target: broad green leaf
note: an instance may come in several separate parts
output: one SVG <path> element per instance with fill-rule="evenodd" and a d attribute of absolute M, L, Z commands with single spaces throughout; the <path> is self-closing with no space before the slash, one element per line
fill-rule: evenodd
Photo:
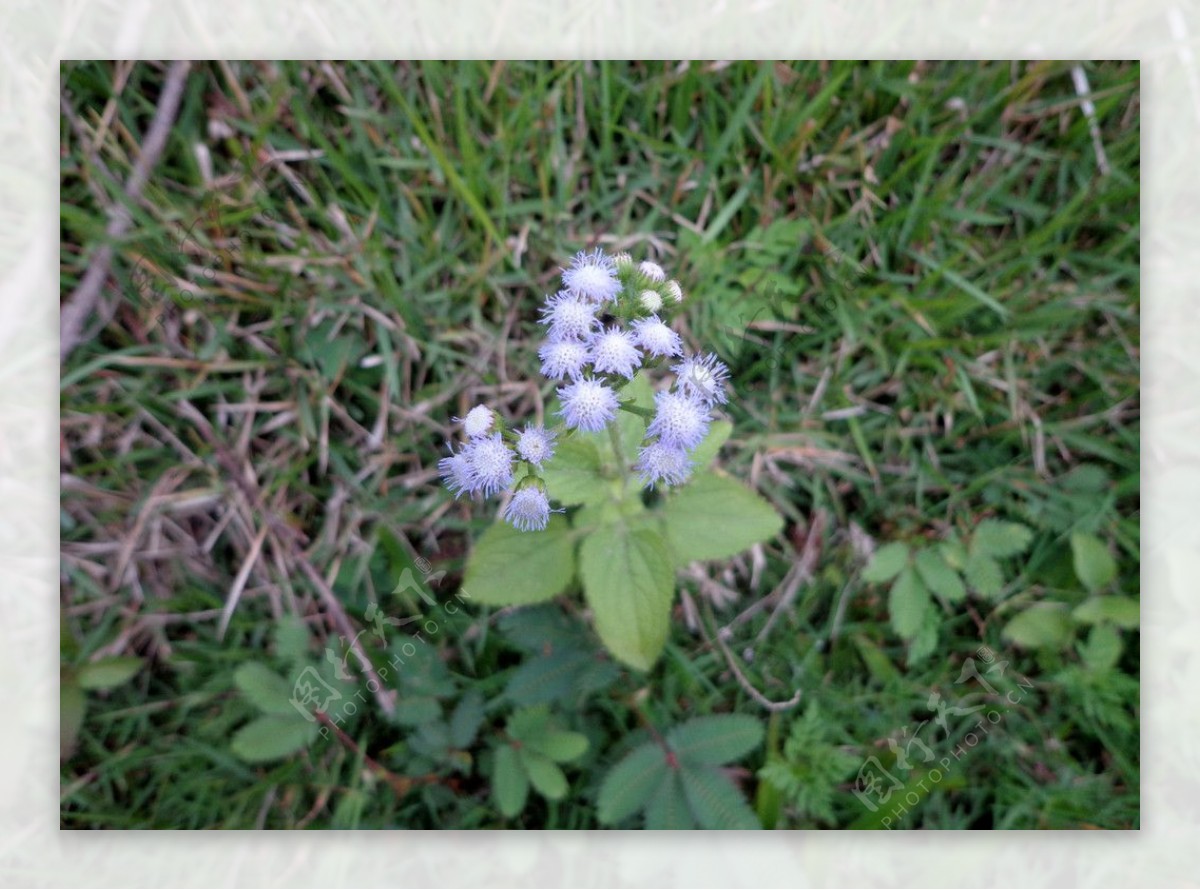
<path fill-rule="evenodd" d="M 564 591 L 574 577 L 575 565 L 572 539 L 565 518 L 552 516 L 545 531 L 523 532 L 500 520 L 488 528 L 475 546 L 468 560 L 463 586 L 464 593 L 473 599 L 487 605 L 522 605 L 546 600 Z"/>
<path fill-rule="evenodd" d="M 317 737 L 319 725 L 294 712 L 290 715 L 275 714 L 259 717 L 243 727 L 232 737 L 231 749 L 236 756 L 247 762 L 263 762 L 282 758 L 305 748 Z"/>
<path fill-rule="evenodd" d="M 589 745 L 587 737 L 580 733 L 568 731 L 552 731 L 528 743 L 528 747 L 532 748 L 556 762 L 569 762 L 581 756 L 585 753 Z"/>
<path fill-rule="evenodd" d="M 715 459 L 720 449 L 732 434 L 732 424 L 725 420 L 716 420 L 711 425 L 707 435 L 691 454 L 691 459 L 696 470 L 704 469 Z"/>
<path fill-rule="evenodd" d="M 442 715 L 442 709 L 440 703 L 435 698 L 427 696 L 406 696 L 397 702 L 392 719 L 398 724 L 405 726 L 419 726 L 440 719 Z"/>
<path fill-rule="evenodd" d="M 591 653 L 576 649 L 555 650 L 545 657 L 527 657 L 513 672 L 505 689 L 505 695 L 519 705 L 529 706 L 547 703 L 570 696 L 581 671 L 593 657 Z"/>
<path fill-rule="evenodd" d="M 483 695 L 477 690 L 471 690 L 463 696 L 452 713 L 449 723 L 449 740 L 451 745 L 458 749 L 465 749 L 473 742 L 485 715 Z"/>
<path fill-rule="evenodd" d="M 1138 600 L 1124 596 L 1111 595 L 1091 597 L 1074 609 L 1073 616 L 1076 620 L 1090 624 L 1102 622 L 1111 622 L 1122 628 L 1129 629 L 1137 628 L 1140 622 L 1140 604 Z"/>
<path fill-rule="evenodd" d="M 907 640 L 913 638 L 922 628 L 930 602 L 929 592 L 915 571 L 910 567 L 905 567 L 896 578 L 889 592 L 889 610 L 892 626 L 898 635 Z"/>
<path fill-rule="evenodd" d="M 674 589 L 674 577 L 663 537 L 651 527 L 632 529 L 622 524 L 603 527 L 588 535 L 581 547 L 581 573 L 586 599 L 593 612 L 596 629 L 602 641 L 617 659 L 639 670 L 648 670 L 660 655 L 667 636 Z"/>
<path fill-rule="evenodd" d="M 721 714 L 694 718 L 668 731 L 665 740 L 682 761 L 702 765 L 722 765 L 737 760 L 761 744 L 764 730 L 761 721 L 749 715 L 735 714 Z"/>
<path fill-rule="evenodd" d="M 504 744 L 496 750 L 492 769 L 492 793 L 500 812 L 507 817 L 514 817 L 524 809 L 529 790 L 529 778 L 516 750 L 510 745 Z"/>
<path fill-rule="evenodd" d="M 1076 532 L 1071 535 L 1071 545 L 1073 556 L 1074 569 L 1077 576 L 1089 591 L 1094 592 L 1108 585 L 1116 576 L 1116 564 L 1104 543 L 1090 533 Z"/>
<path fill-rule="evenodd" d="M 908 641 L 907 662 L 910 666 L 917 665 L 936 650 L 941 620 L 941 616 L 936 608 L 931 604 L 926 610 L 925 616 L 917 633 Z"/>
<path fill-rule="evenodd" d="M 74 752 L 86 712 L 86 696 L 77 682 L 65 676 L 60 682 L 60 759 L 65 760 Z"/>
<path fill-rule="evenodd" d="M 1073 629 L 1067 611 L 1057 603 L 1037 603 L 1014 616 L 1003 629 L 1002 636 L 1014 643 L 1026 648 L 1061 648 L 1069 642 Z"/>
<path fill-rule="evenodd" d="M 513 713 L 507 721 L 507 730 L 509 735 L 523 743 L 536 739 L 549 731 L 549 727 L 551 722 L 549 710 L 545 705 L 534 707 L 524 708 Z"/>
<path fill-rule="evenodd" d="M 638 746 L 608 771 L 602 783 L 598 798 L 598 818 L 601 823 L 610 825 L 621 821 L 644 807 L 663 780 L 664 771 L 668 769 L 663 750 L 654 742 Z"/>
<path fill-rule="evenodd" d="M 919 575 L 929 589 L 935 594 L 952 603 L 961 602 L 966 596 L 966 590 L 958 573 L 945 560 L 939 549 L 923 549 L 917 554 L 915 562 Z"/>
<path fill-rule="evenodd" d="M 1091 628 L 1086 643 L 1079 648 L 1081 657 L 1091 670 L 1101 673 L 1111 669 L 1120 658 L 1123 647 L 1119 632 L 1110 624 L 1097 624 Z"/>
<path fill-rule="evenodd" d="M 677 565 L 685 565 L 693 561 L 723 559 L 733 556 L 760 542 L 770 539 L 779 533 L 783 526 L 783 520 L 769 502 L 736 480 L 710 472 L 702 472 L 669 496 L 662 511 L 668 538 Z"/>
<path fill-rule="evenodd" d="M 547 757 L 525 747 L 519 753 L 529 779 L 535 789 L 544 797 L 550 800 L 561 800 L 566 794 L 569 788 L 567 780 L 561 769 Z"/>
<path fill-rule="evenodd" d="M 762 828 L 757 817 L 742 795 L 727 777 L 715 768 L 684 766 L 678 772 L 691 812 L 701 828 L 713 830 L 754 830 Z"/>
<path fill-rule="evenodd" d="M 1004 584 L 1004 578 L 999 564 L 994 558 L 981 552 L 972 551 L 967 560 L 964 573 L 966 580 L 970 587 L 986 598 L 994 598 L 1002 591 Z"/>
<path fill-rule="evenodd" d="M 947 564 L 952 568 L 961 571 L 965 568 L 967 557 L 966 551 L 961 541 L 956 534 L 952 533 L 949 537 L 938 545 L 938 550 Z"/>
<path fill-rule="evenodd" d="M 909 549 L 903 542 L 892 542 L 881 547 L 874 553 L 862 574 L 863 580 L 873 583 L 881 583 L 890 580 L 900 573 L 907 564 L 909 559 Z"/>
<path fill-rule="evenodd" d="M 1025 551 L 1031 542 L 1033 535 L 1029 528 L 1022 524 L 989 519 L 979 523 L 972 536 L 970 549 L 973 554 L 977 552 L 995 558 L 1004 558 L 1016 555 Z"/>
<path fill-rule="evenodd" d="M 111 657 L 87 664 L 79 668 L 77 676 L 80 687 L 85 690 L 104 690 L 113 688 L 130 680 L 140 669 L 143 663 L 142 659 L 135 657 Z"/>
<path fill-rule="evenodd" d="M 264 714 L 287 715 L 297 714 L 292 703 L 293 691 L 293 684 L 259 662 L 248 662 L 239 666 L 233 675 L 234 683 L 248 701 Z"/>
<path fill-rule="evenodd" d="M 695 828 L 695 822 L 684 793 L 678 770 L 668 768 L 647 804 L 645 808 L 645 827 L 650 830 L 685 830 Z"/>
<path fill-rule="evenodd" d="M 1093 464 L 1080 464 L 1062 477 L 1060 481 L 1062 487 L 1070 491 L 1078 492 L 1099 493 L 1108 488 L 1110 483 L 1107 472 L 1100 466 Z"/>
<path fill-rule="evenodd" d="M 541 471 L 550 499 L 568 505 L 599 502 L 608 498 L 612 487 L 612 480 L 605 475 L 600 454 L 594 441 L 578 434 L 559 441 L 553 457 L 545 463 Z"/>

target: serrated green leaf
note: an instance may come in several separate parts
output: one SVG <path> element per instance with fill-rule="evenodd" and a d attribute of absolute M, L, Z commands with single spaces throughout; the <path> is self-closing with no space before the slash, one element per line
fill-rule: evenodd
<path fill-rule="evenodd" d="M 581 671 L 592 657 L 589 652 L 577 650 L 560 650 L 543 657 L 527 657 L 513 672 L 505 689 L 505 695 L 517 704 L 528 706 L 543 704 L 570 697 L 575 690 L 576 681 Z"/>
<path fill-rule="evenodd" d="M 1004 578 L 999 563 L 990 556 L 980 552 L 972 552 L 968 558 L 964 573 L 967 583 L 979 594 L 989 599 L 998 596 L 1004 587 Z"/>
<path fill-rule="evenodd" d="M 723 420 L 716 420 L 711 425 L 708 433 L 698 446 L 691 452 L 691 459 L 696 470 L 704 469 L 714 460 L 721 448 L 731 435 L 733 427 L 729 421 Z"/>
<path fill-rule="evenodd" d="M 569 505 L 600 502 L 608 499 L 612 481 L 605 475 L 600 453 L 594 441 L 588 437 L 576 435 L 558 442 L 554 456 L 543 465 L 541 472 L 550 499 Z"/>
<path fill-rule="evenodd" d="M 234 683 L 246 700 L 264 714 L 285 715 L 295 715 L 296 711 L 292 703 L 293 685 L 275 672 L 258 662 L 248 662 L 239 666 L 234 673 Z"/>
<path fill-rule="evenodd" d="M 939 549 L 923 549 L 917 554 L 915 562 L 919 575 L 931 592 L 952 603 L 961 602 L 966 596 L 966 589 L 959 574 L 946 562 Z"/>
<path fill-rule="evenodd" d="M 516 816 L 524 809 L 529 790 L 529 778 L 516 750 L 511 745 L 503 745 L 496 750 L 493 762 L 492 779 L 492 793 L 501 814 L 510 818 Z"/>
<path fill-rule="evenodd" d="M 890 580 L 899 574 L 909 561 L 909 548 L 903 542 L 892 542 L 881 547 L 874 553 L 862 574 L 863 580 L 872 583 L 881 583 Z"/>
<path fill-rule="evenodd" d="M 454 748 L 463 749 L 469 747 L 474 740 L 485 715 L 484 698 L 478 690 L 471 690 L 465 694 L 454 709 L 449 722 L 449 742 Z"/>
<path fill-rule="evenodd" d="M 961 541 L 956 534 L 952 533 L 949 537 L 938 545 L 938 550 L 946 563 L 952 568 L 960 572 L 964 570 L 967 559 L 967 553 Z"/>
<path fill-rule="evenodd" d="M 663 537 L 654 529 L 647 527 L 633 529 L 621 524 L 602 527 L 586 537 L 581 548 L 580 566 L 586 600 L 592 609 L 597 632 L 609 651 L 619 660 L 637 669 L 648 670 L 660 655 L 667 636 L 674 589 L 674 577 Z"/>
<path fill-rule="evenodd" d="M 143 660 L 136 657 L 111 657 L 83 665 L 78 669 L 77 677 L 80 687 L 85 690 L 104 690 L 113 688 L 129 681 L 142 668 Z"/>
<path fill-rule="evenodd" d="M 716 768 L 684 766 L 679 769 L 679 775 L 689 807 L 700 828 L 714 830 L 751 830 L 762 829 L 758 819 L 741 794 L 728 778 Z"/>
<path fill-rule="evenodd" d="M 65 760 L 74 752 L 86 713 L 87 702 L 85 694 L 77 682 L 64 678 L 60 683 L 60 759 Z"/>
<path fill-rule="evenodd" d="M 271 714 L 257 718 L 237 731 L 231 740 L 231 751 L 242 760 L 251 763 L 263 762 L 283 758 L 305 748 L 317 737 L 319 727 L 317 723 L 308 721 L 294 711 L 291 715 Z"/>
<path fill-rule="evenodd" d="M 1077 576 L 1089 591 L 1094 592 L 1111 583 L 1116 576 L 1117 566 L 1106 545 L 1093 535 L 1082 532 L 1076 532 L 1071 535 L 1071 543 L 1074 569 Z"/>
<path fill-rule="evenodd" d="M 409 696 L 401 699 L 396 705 L 392 719 L 398 724 L 406 726 L 418 726 L 441 718 L 442 714 L 441 704 L 435 698 L 424 696 Z"/>
<path fill-rule="evenodd" d="M 1119 632 L 1110 624 L 1097 624 L 1091 628 L 1086 643 L 1080 647 L 1080 656 L 1091 670 L 1100 673 L 1110 670 L 1120 658 L 1123 647 Z"/>
<path fill-rule="evenodd" d="M 889 592 L 889 611 L 892 627 L 899 636 L 907 640 L 912 639 L 922 628 L 930 602 L 929 592 L 912 567 L 906 567 L 898 575 Z"/>
<path fill-rule="evenodd" d="M 723 559 L 733 556 L 756 544 L 774 537 L 783 528 L 783 520 L 769 502 L 736 480 L 710 472 L 701 472 L 669 496 L 662 511 L 668 539 L 677 565 L 685 565 L 693 561 Z"/>
<path fill-rule="evenodd" d="M 310 635 L 307 625 L 298 615 L 286 615 L 276 623 L 274 631 L 274 641 L 276 654 L 282 659 L 294 663 L 304 660 L 309 655 Z"/>
<path fill-rule="evenodd" d="M 574 548 L 568 525 L 561 516 L 552 516 L 545 531 L 521 532 L 505 522 L 497 522 L 488 528 L 475 546 L 468 560 L 463 586 L 464 592 L 472 599 L 487 605 L 521 605 L 547 600 L 564 591 L 570 583 L 575 573 Z"/>
<path fill-rule="evenodd" d="M 645 825 L 648 830 L 686 830 L 694 828 L 696 824 L 687 801 L 677 769 L 667 769 L 645 808 Z"/>
<path fill-rule="evenodd" d="M 528 743 L 528 747 L 533 748 L 553 761 L 561 763 L 569 762 L 583 755 L 587 751 L 589 745 L 587 737 L 580 733 L 569 731 L 551 731 Z"/>
<path fill-rule="evenodd" d="M 917 665 L 936 650 L 941 621 L 941 617 L 936 608 L 930 603 L 920 628 L 916 634 L 909 640 L 906 660 L 909 666 Z"/>
<path fill-rule="evenodd" d="M 669 730 L 665 736 L 669 746 L 683 762 L 701 765 L 724 765 L 740 758 L 761 744 L 764 731 L 761 721 L 749 715 L 733 714 L 722 714 L 694 718 Z"/>
<path fill-rule="evenodd" d="M 536 739 L 549 731 L 551 720 L 548 708 L 544 706 L 538 706 L 521 709 L 515 712 L 507 719 L 507 731 L 509 735 L 523 743 Z"/>
<path fill-rule="evenodd" d="M 599 792 L 597 804 L 597 817 L 601 823 L 611 825 L 623 820 L 644 807 L 661 783 L 667 766 L 663 750 L 656 743 L 646 743 L 632 750 L 606 774 Z"/>
<path fill-rule="evenodd" d="M 989 519 L 979 523 L 972 536 L 970 549 L 972 554 L 978 553 L 996 558 L 1006 558 L 1024 552 L 1032 541 L 1033 535 L 1030 529 L 1022 524 Z"/>
<path fill-rule="evenodd" d="M 550 800 L 561 800 L 566 794 L 569 788 L 567 780 L 561 769 L 549 758 L 525 746 L 519 753 L 529 779 L 534 788 L 544 797 Z"/>
<path fill-rule="evenodd" d="M 1061 648 L 1069 642 L 1073 630 L 1068 614 L 1058 603 L 1037 603 L 1014 616 L 1003 629 L 1002 636 L 1014 643 L 1025 648 Z"/>
<path fill-rule="evenodd" d="M 1074 609 L 1073 616 L 1078 621 L 1090 624 L 1105 622 L 1111 622 L 1119 627 L 1127 629 L 1137 628 L 1140 623 L 1140 604 L 1138 600 L 1125 596 L 1112 595 L 1091 597 Z"/>

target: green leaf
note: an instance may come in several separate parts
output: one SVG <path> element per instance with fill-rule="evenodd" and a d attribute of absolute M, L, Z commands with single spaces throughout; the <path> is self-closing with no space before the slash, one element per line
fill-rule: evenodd
<path fill-rule="evenodd" d="M 694 718 L 668 731 L 666 737 L 669 746 L 682 761 L 702 765 L 722 765 L 737 760 L 761 744 L 764 732 L 762 722 L 750 715 L 732 714 L 722 714 Z"/>
<path fill-rule="evenodd" d="M 397 724 L 408 726 L 419 726 L 440 719 L 442 715 L 441 705 L 435 698 L 426 696 L 408 696 L 401 699 L 396 705 L 392 718 Z"/>
<path fill-rule="evenodd" d="M 686 830 L 696 827 L 684 793 L 678 770 L 668 768 L 645 808 L 645 825 L 648 830 Z"/>
<path fill-rule="evenodd" d="M 724 774 L 712 767 L 698 767 L 684 766 L 678 771 L 691 812 L 701 828 L 713 830 L 753 830 L 762 828 L 758 819 L 741 794 Z"/>
<path fill-rule="evenodd" d="M 130 680 L 143 665 L 142 659 L 134 657 L 111 657 L 84 665 L 78 671 L 77 677 L 80 687 L 85 690 L 104 690 L 116 687 Z"/>
<path fill-rule="evenodd" d="M 319 727 L 316 722 L 311 722 L 294 712 L 289 716 L 280 714 L 263 716 L 242 727 L 232 738 L 231 749 L 235 755 L 244 761 L 253 763 L 280 759 L 305 748 L 317 737 Z"/>
<path fill-rule="evenodd" d="M 674 577 L 663 537 L 652 528 L 644 527 L 634 530 L 622 524 L 602 527 L 586 537 L 581 548 L 581 572 L 586 599 L 593 612 L 597 632 L 606 646 L 617 659 L 637 669 L 648 670 L 660 655 L 667 636 L 674 589 Z"/>
<path fill-rule="evenodd" d="M 550 724 L 550 714 L 548 708 L 544 705 L 535 707 L 525 708 L 515 712 L 507 720 L 507 731 L 509 735 L 523 743 L 536 739 L 548 732 Z"/>
<path fill-rule="evenodd" d="M 929 592 L 913 569 L 909 566 L 898 575 L 889 592 L 889 612 L 893 629 L 905 640 L 913 639 L 922 628 L 930 602 Z"/>
<path fill-rule="evenodd" d="M 280 658 L 293 663 L 301 661 L 306 658 L 309 652 L 310 634 L 307 625 L 299 616 L 289 615 L 280 619 L 276 624 L 274 632 L 275 651 Z"/>
<path fill-rule="evenodd" d="M 1097 624 L 1091 628 L 1086 643 L 1080 647 L 1080 655 L 1089 668 L 1099 674 L 1111 669 L 1120 658 L 1123 647 L 1119 632 L 1109 624 Z"/>
<path fill-rule="evenodd" d="M 86 713 L 87 702 L 85 694 L 77 682 L 65 677 L 60 682 L 60 759 L 65 760 L 74 752 Z"/>
<path fill-rule="evenodd" d="M 576 435 L 558 442 L 554 456 L 543 465 L 541 475 L 546 484 L 548 496 L 566 505 L 597 502 L 607 499 L 611 490 L 612 480 L 605 476 L 600 453 L 594 441 L 586 437 Z"/>
<path fill-rule="evenodd" d="M 783 528 L 783 521 L 772 505 L 736 480 L 710 472 L 702 472 L 669 496 L 662 511 L 668 539 L 677 565 L 685 565 L 693 561 L 723 559 L 733 556 L 758 543 L 774 537 Z"/>
<path fill-rule="evenodd" d="M 529 778 L 516 750 L 510 745 L 503 745 L 496 750 L 493 762 L 492 779 L 492 793 L 500 812 L 507 817 L 514 817 L 524 809 L 529 790 Z"/>
<path fill-rule="evenodd" d="M 1140 621 L 1140 604 L 1138 600 L 1124 596 L 1093 596 L 1075 608 L 1072 616 L 1078 621 L 1090 624 L 1105 622 L 1111 622 L 1119 627 L 1127 629 L 1138 628 Z"/>
<path fill-rule="evenodd" d="M 663 780 L 664 772 L 667 768 L 664 753 L 658 745 L 652 742 L 638 746 L 607 772 L 600 789 L 597 804 L 597 817 L 601 823 L 611 825 L 623 820 L 644 807 Z"/>
<path fill-rule="evenodd" d="M 517 704 L 527 706 L 547 703 L 570 696 L 580 673 L 592 656 L 589 652 L 572 649 L 553 651 L 547 656 L 526 658 L 513 672 L 505 688 L 505 695 Z"/>
<path fill-rule="evenodd" d="M 1021 524 L 989 519 L 979 523 L 974 532 L 971 542 L 971 554 L 978 553 L 996 558 L 1005 558 L 1024 552 L 1032 541 L 1033 535 L 1029 528 Z"/>
<path fill-rule="evenodd" d="M 870 674 L 873 678 L 882 684 L 899 677 L 899 672 L 886 655 L 872 640 L 861 634 L 856 634 L 851 638 Z"/>
<path fill-rule="evenodd" d="M 568 731 L 552 731 L 529 742 L 528 746 L 556 762 L 569 762 L 583 755 L 587 751 L 589 745 L 587 737 L 580 733 Z"/>
<path fill-rule="evenodd" d="M 465 749 L 472 743 L 485 716 L 483 695 L 477 690 L 471 690 L 463 696 L 452 713 L 449 723 L 449 740 L 451 745 L 458 749 Z"/>
<path fill-rule="evenodd" d="M 550 800 L 561 800 L 567 793 L 569 786 L 565 776 L 560 768 L 547 757 L 527 748 L 522 748 L 519 753 L 530 781 L 535 789 L 544 797 Z"/>
<path fill-rule="evenodd" d="M 1108 585 L 1115 578 L 1117 569 L 1115 562 L 1104 543 L 1090 533 L 1076 532 L 1071 535 L 1074 569 L 1077 576 L 1089 591 L 1094 592 Z"/>
<path fill-rule="evenodd" d="M 925 616 L 917 633 L 908 641 L 907 662 L 910 666 L 918 664 L 935 651 L 941 622 L 941 616 L 935 607 L 926 608 Z"/>
<path fill-rule="evenodd" d="M 892 542 L 881 547 L 876 551 L 862 573 L 863 580 L 873 583 L 881 583 L 890 580 L 900 573 L 907 564 L 909 559 L 909 548 L 903 542 Z"/>
<path fill-rule="evenodd" d="M 939 549 L 923 549 L 917 554 L 915 562 L 918 573 L 925 584 L 933 593 L 952 603 L 961 602 L 966 596 L 966 589 L 957 571 L 948 565 Z"/>
<path fill-rule="evenodd" d="M 647 420 L 639 415 L 620 409 L 617 418 L 617 425 L 624 458 L 631 465 L 636 459 L 637 453 L 645 437 Z M 619 400 L 623 402 L 631 400 L 635 406 L 646 409 L 654 409 L 654 391 L 644 371 L 639 371 L 631 381 L 621 388 L 618 394 Z M 608 443 L 608 436 L 606 432 L 603 436 Z M 608 447 L 611 454 L 611 444 Z"/>
<path fill-rule="evenodd" d="M 236 686 L 250 703 L 264 714 L 285 715 L 295 715 L 296 711 L 292 703 L 293 686 L 282 677 L 259 662 L 247 662 L 237 667 L 233 678 Z"/>
<path fill-rule="evenodd" d="M 1069 642 L 1073 629 L 1065 609 L 1056 603 L 1037 603 L 1014 616 L 1003 629 L 1002 636 L 1014 643 L 1025 648 L 1061 648 Z"/>
<path fill-rule="evenodd" d="M 981 552 L 973 551 L 968 558 L 965 568 L 965 578 L 970 587 L 984 597 L 993 598 L 999 595 L 1004 586 L 1004 578 L 999 563 L 991 557 Z"/>
<path fill-rule="evenodd" d="M 565 590 L 574 576 L 575 564 L 572 539 L 565 518 L 552 516 L 546 530 L 538 532 L 521 532 L 505 522 L 496 522 L 485 531 L 470 555 L 463 584 L 464 594 L 481 603 L 491 605 L 522 605 L 549 599 Z"/>
<path fill-rule="evenodd" d="M 716 420 L 711 425 L 708 433 L 701 442 L 691 454 L 691 459 L 696 470 L 704 469 L 715 459 L 720 449 L 729 438 L 733 428 L 731 422 L 724 420 Z"/>
<path fill-rule="evenodd" d="M 946 563 L 952 568 L 960 572 L 964 570 L 967 559 L 967 553 L 961 541 L 956 534 L 952 533 L 949 537 L 938 545 L 938 550 Z"/>

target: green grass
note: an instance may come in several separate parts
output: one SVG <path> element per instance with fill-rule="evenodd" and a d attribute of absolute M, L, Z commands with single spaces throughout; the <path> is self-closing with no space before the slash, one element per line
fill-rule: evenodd
<path fill-rule="evenodd" d="M 645 737 L 699 715 L 738 712 L 763 718 L 768 740 L 730 772 L 764 823 L 781 827 L 880 827 L 852 790 L 857 768 L 873 755 L 896 771 L 889 739 L 929 718 L 931 692 L 951 702 L 965 661 L 986 647 L 1008 664 L 991 704 L 1027 677 L 1032 688 L 894 828 L 1131 828 L 1139 826 L 1138 631 L 1121 627 L 1118 658 L 1103 669 L 1081 654 L 1088 630 L 1080 624 L 1053 645 L 1022 649 L 1000 631 L 1033 602 L 1076 608 L 1089 594 L 1073 570 L 1071 533 L 1093 534 L 1115 556 L 1118 574 L 1102 593 L 1139 595 L 1139 65 L 1129 62 L 1086 65 L 1109 173 L 1103 176 L 1067 63 L 291 63 L 194 65 L 175 127 L 122 239 L 99 309 L 62 371 L 62 626 L 66 669 L 116 654 L 145 660 L 131 681 L 91 693 L 76 747 L 62 763 L 62 827 L 456 827 L 595 828 L 598 789 L 607 770 Z M 504 690 L 537 656 L 522 618 L 465 603 L 453 616 L 441 606 L 427 661 L 400 670 L 400 702 L 426 702 L 426 713 L 390 722 L 369 694 L 346 730 L 279 761 L 246 764 L 231 751 L 231 737 L 258 712 L 232 682 L 239 664 L 262 661 L 287 678 L 338 638 L 301 559 L 324 575 L 380 665 L 408 639 L 405 628 L 373 635 L 373 606 L 398 619 L 432 611 L 412 594 L 391 595 L 405 567 L 445 571 L 435 595 L 452 603 L 472 541 L 493 521 L 495 506 L 452 501 L 434 470 L 455 417 L 483 401 L 518 419 L 542 410 L 554 392 L 537 374 L 537 306 L 572 253 L 592 245 L 658 259 L 685 288 L 684 340 L 717 351 L 733 370 L 732 435 L 720 463 L 772 501 L 788 525 L 760 554 L 703 570 L 739 599 L 715 605 L 694 575 L 679 576 L 708 631 L 693 632 L 680 609 L 666 655 L 648 675 L 612 670 L 595 691 L 555 697 L 557 718 L 589 738 L 589 753 L 566 767 L 571 792 L 505 820 L 489 796 L 492 755 L 514 705 Z M 65 63 L 62 76 L 74 120 L 62 121 L 62 291 L 81 280 L 152 116 L 165 72 L 154 64 Z M 940 605 L 934 647 L 917 653 L 891 627 L 887 586 L 862 578 L 870 547 L 967 535 L 987 517 L 1026 524 L 1034 534 L 1028 553 L 1006 562 L 1003 594 Z M 451 764 L 422 751 L 434 717 L 482 695 L 480 729 Z M 751 684 L 776 701 L 805 690 L 799 710 L 769 715 L 751 699 L 710 637 L 713 625 L 732 625 L 731 649 Z M 768 629 L 771 607 L 736 618 L 779 588 L 808 544 L 814 571 Z M 577 595 L 553 608 L 585 652 L 592 642 Z M 223 636 L 220 615 L 251 550 L 258 552 Z M 938 760 L 979 716 L 938 729 Z M 758 775 L 768 761 L 796 776 L 787 794 Z M 298 615 L 311 638 L 278 630 Z"/>

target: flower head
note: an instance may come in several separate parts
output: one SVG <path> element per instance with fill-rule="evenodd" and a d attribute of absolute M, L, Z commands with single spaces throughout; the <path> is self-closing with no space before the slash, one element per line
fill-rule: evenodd
<path fill-rule="evenodd" d="M 486 497 L 506 488 L 513 480 L 513 453 L 503 441 L 501 433 L 497 432 L 489 436 L 483 436 L 470 441 L 464 451 L 469 461 L 470 485 L 468 489 L 472 494 L 481 493 Z"/>
<path fill-rule="evenodd" d="M 594 335 L 589 342 L 589 355 L 596 373 L 613 373 L 631 379 L 635 371 L 641 364 L 642 357 L 635 345 L 632 334 L 613 326 Z"/>
<path fill-rule="evenodd" d="M 539 349 L 538 354 L 542 362 L 541 373 L 550 379 L 561 380 L 566 377 L 578 379 L 589 357 L 588 347 L 582 342 L 574 339 L 550 339 Z"/>
<path fill-rule="evenodd" d="M 450 445 L 450 455 L 439 460 L 438 469 L 442 479 L 447 488 L 457 500 L 463 492 L 470 492 L 473 488 L 473 476 L 469 457 L 465 449 L 456 453 Z"/>
<path fill-rule="evenodd" d="M 571 338 L 582 339 L 590 335 L 599 323 L 596 317 L 598 306 L 581 296 L 565 291 L 561 291 L 548 299 L 542 310 L 541 323 L 548 326 L 550 338 L 558 340 Z"/>
<path fill-rule="evenodd" d="M 516 446 L 517 451 L 521 458 L 539 467 L 554 455 L 554 442 L 556 434 L 543 428 L 527 425 L 520 434 Z"/>
<path fill-rule="evenodd" d="M 574 259 L 570 267 L 564 271 L 563 280 L 567 290 L 599 303 L 616 299 L 622 288 L 617 278 L 616 263 L 599 249 L 589 253 L 581 252 Z"/>
<path fill-rule="evenodd" d="M 706 405 L 711 406 L 716 403 L 726 404 L 725 384 L 729 377 L 729 369 L 712 352 L 702 356 L 692 355 L 673 365 L 672 370 L 676 373 L 680 388 L 685 392 L 703 401 Z"/>
<path fill-rule="evenodd" d="M 643 276 L 656 283 L 664 281 L 666 276 L 664 270 L 657 264 L 651 261 L 643 261 L 638 267 Z"/>
<path fill-rule="evenodd" d="M 556 391 L 563 405 L 558 413 L 563 417 L 568 427 L 581 429 L 590 432 L 598 432 L 615 418 L 618 407 L 616 392 L 601 382 L 589 377 L 584 377 Z"/>
<path fill-rule="evenodd" d="M 707 405 L 698 399 L 684 392 L 673 390 L 656 393 L 656 414 L 647 428 L 647 436 L 657 436 L 664 445 L 689 450 L 695 448 L 705 437 L 711 419 Z"/>
<path fill-rule="evenodd" d="M 493 421 L 493 412 L 482 404 L 470 409 L 465 418 L 452 418 L 453 422 L 462 422 L 466 433 L 469 438 L 475 438 L 484 435 L 491 428 Z"/>
<path fill-rule="evenodd" d="M 666 288 L 670 297 L 677 303 L 683 302 L 683 294 L 682 289 L 678 281 L 675 280 L 667 281 Z"/>
<path fill-rule="evenodd" d="M 542 530 L 546 528 L 551 511 L 545 491 L 540 486 L 530 485 L 515 491 L 502 517 L 520 531 Z"/>
<path fill-rule="evenodd" d="M 653 488 L 655 484 L 676 485 L 682 484 L 690 476 L 693 464 L 684 449 L 669 446 L 659 441 L 653 441 L 641 449 L 636 467 L 643 484 Z"/>
<path fill-rule="evenodd" d="M 682 341 L 680 336 L 669 327 L 656 315 L 633 322 L 634 335 L 637 343 L 649 354 L 660 357 L 667 356 L 679 356 L 682 351 Z"/>
<path fill-rule="evenodd" d="M 639 301 L 642 307 L 648 311 L 654 313 L 659 311 L 663 305 L 663 301 L 660 295 L 654 290 L 643 290 L 639 296 Z"/>

